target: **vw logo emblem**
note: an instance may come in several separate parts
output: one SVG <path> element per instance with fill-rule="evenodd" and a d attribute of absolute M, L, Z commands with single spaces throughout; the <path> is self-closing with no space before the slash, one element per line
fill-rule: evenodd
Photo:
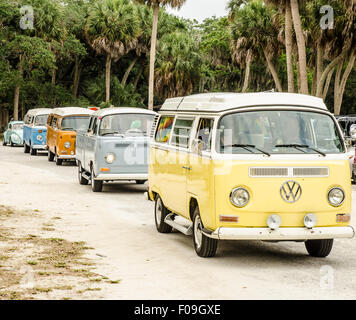
<path fill-rule="evenodd" d="M 290 180 L 283 183 L 280 189 L 280 193 L 283 200 L 289 203 L 293 203 L 297 201 L 301 197 L 302 191 L 301 187 L 298 182 Z"/>

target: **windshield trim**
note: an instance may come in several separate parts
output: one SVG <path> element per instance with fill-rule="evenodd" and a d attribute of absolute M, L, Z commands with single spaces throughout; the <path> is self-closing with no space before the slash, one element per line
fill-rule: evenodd
<path fill-rule="evenodd" d="M 98 118 L 99 122 L 98 126 L 98 130 L 97 135 L 100 137 L 115 137 L 115 135 L 110 135 L 106 134 L 102 135 L 100 134 L 101 124 L 104 118 L 111 116 L 120 115 L 138 115 L 145 116 L 143 115 L 152 116 L 152 125 L 154 120 L 155 114 L 143 112 L 137 113 L 139 112 L 116 112 L 118 113 L 114 113 L 106 115 L 100 117 L 100 115 Z M 149 135 L 150 129 L 148 128 L 146 133 L 147 134 L 140 137 L 149 137 Z M 124 136 L 124 134 L 120 133 L 116 135 Z"/>
<path fill-rule="evenodd" d="M 225 155 L 223 154 L 232 155 L 230 154 L 221 152 L 217 149 L 216 142 L 218 129 L 220 125 L 221 120 L 226 116 L 233 114 L 254 112 L 263 111 L 291 111 L 300 112 L 315 113 L 324 115 L 329 116 L 332 120 L 336 128 L 338 134 L 341 141 L 343 150 L 340 152 L 327 152 L 326 155 L 335 155 L 343 154 L 347 153 L 347 150 L 343 136 L 340 126 L 337 120 L 328 110 L 316 109 L 310 107 L 306 108 L 300 105 L 300 108 L 296 108 L 291 105 L 283 108 L 280 106 L 275 106 L 275 108 L 271 106 L 255 106 L 252 110 L 245 108 L 241 110 L 234 109 L 233 111 L 225 112 L 219 116 L 218 121 L 216 121 L 214 144 L 212 150 L 215 153 L 219 155 Z M 271 156 L 276 155 L 307 155 L 304 153 L 298 152 L 294 153 L 271 153 Z M 259 154 L 237 153 L 239 154 L 231 154 L 233 155 L 251 155 L 255 156 Z"/>
<path fill-rule="evenodd" d="M 63 120 L 67 119 L 68 118 L 87 118 L 88 120 L 90 119 L 90 115 L 67 115 L 63 117 L 62 118 L 60 121 L 59 127 L 57 124 L 57 127 L 59 130 L 68 131 L 76 132 L 78 129 L 71 128 L 71 130 L 66 129 L 62 129 Z"/>

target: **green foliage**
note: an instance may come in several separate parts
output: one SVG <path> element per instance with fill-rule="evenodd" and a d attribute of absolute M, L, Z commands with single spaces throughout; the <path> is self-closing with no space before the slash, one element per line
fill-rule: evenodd
<path fill-rule="evenodd" d="M 287 83 L 286 56 L 284 40 L 284 21 L 282 1 L 242 0 L 230 0 L 228 4 L 229 16 L 220 18 L 212 17 L 199 24 L 195 21 L 180 18 L 165 12 L 166 6 L 179 8 L 186 0 L 0 0 L 0 108 L 8 108 L 11 116 L 15 87 L 20 86 L 19 106 L 26 110 L 37 106 L 49 107 L 73 105 L 84 106 L 92 105 L 106 107 L 111 105 L 143 107 L 147 105 L 148 75 L 153 13 L 152 6 L 159 3 L 157 59 L 155 66 L 156 106 L 169 97 L 201 92 L 224 91 L 241 92 L 245 71 L 247 50 L 254 51 L 248 91 L 268 90 L 274 87 L 273 78 L 268 71 L 263 49 L 267 49 L 284 89 Z M 315 73 L 314 67 L 316 56 L 315 44 L 319 41 L 324 44 L 324 66 L 348 46 L 354 46 L 355 36 L 354 7 L 348 5 L 353 1 L 329 0 L 301 1 L 300 11 L 307 44 L 308 78 L 311 87 Z M 356 112 L 355 66 L 346 85 L 342 113 Z M 335 29 L 323 31 L 320 27 L 320 7 L 325 4 L 333 6 L 335 15 Z M 24 5 L 31 5 L 34 9 L 34 30 L 22 30 L 19 23 L 22 16 L 19 9 Z M 105 59 L 108 53 L 113 59 L 110 84 L 111 94 L 109 103 L 105 103 Z M 326 101 L 330 108 L 333 104 L 333 77 Z M 135 61 L 124 86 L 122 80 L 132 61 Z M 52 84 L 52 71 L 56 69 L 56 76 Z M 75 79 L 79 79 L 77 92 L 75 88 Z"/>

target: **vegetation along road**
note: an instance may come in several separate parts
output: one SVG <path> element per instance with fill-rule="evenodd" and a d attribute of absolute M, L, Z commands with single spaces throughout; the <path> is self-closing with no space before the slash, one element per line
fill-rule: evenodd
<path fill-rule="evenodd" d="M 63 239 L 73 255 L 72 262 L 68 258 L 62 262 L 55 261 L 54 265 L 57 269 L 62 266 L 62 275 L 53 283 L 54 272 L 48 274 L 47 287 L 43 287 L 43 271 L 37 272 L 36 262 L 14 260 L 12 267 L 13 272 L 21 270 L 25 264 L 35 270 L 32 281 L 38 295 L 32 294 L 36 298 L 166 299 L 356 299 L 356 291 L 352 276 L 356 266 L 356 239 L 336 240 L 331 254 L 325 259 L 310 258 L 302 243 L 273 243 L 250 241 L 220 242 L 216 258 L 202 259 L 195 254 L 191 238 L 177 232 L 165 235 L 158 234 L 154 224 L 153 203 L 144 200 L 145 186 L 128 183 L 105 185 L 102 193 L 94 195 L 89 186 L 80 186 L 77 181 L 77 167 L 67 163 L 60 167 L 47 161 L 46 153 L 33 157 L 23 153 L 21 148 L 13 148 L 0 146 L 0 186 L 1 202 L 8 214 L 1 214 L 1 228 L 7 226 L 10 233 L 26 230 L 28 237 L 39 239 Z M 6 258 L 11 256 L 11 248 L 4 249 L 2 244 L 0 255 L 4 261 L 0 261 L 0 279 L 6 265 Z M 46 248 L 36 260 L 39 264 L 49 258 L 47 252 L 49 247 L 56 252 L 55 244 L 50 246 L 44 240 L 40 243 Z M 75 276 L 69 272 L 69 266 L 81 258 L 82 266 L 74 266 L 71 270 L 82 272 Z M 85 243 L 86 251 L 78 258 L 81 249 L 74 245 Z M 22 274 L 17 280 L 23 284 Z M 24 214 L 11 215 L 15 212 L 24 212 Z M 82 270 L 87 270 L 91 266 L 89 275 Z M 12 248 L 14 256 L 18 246 Z M 356 189 L 353 185 L 353 195 L 356 196 Z M 26 244 L 36 243 L 33 239 Z M 0 299 L 3 292 L 0 285 Z"/>

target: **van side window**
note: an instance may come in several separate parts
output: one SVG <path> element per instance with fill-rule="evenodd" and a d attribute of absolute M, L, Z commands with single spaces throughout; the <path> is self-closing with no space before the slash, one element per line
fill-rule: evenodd
<path fill-rule="evenodd" d="M 93 128 L 94 117 L 90 117 L 89 126 L 88 124 L 87 132 L 92 134 L 93 132 L 92 128 Z"/>
<path fill-rule="evenodd" d="M 92 132 L 95 136 L 96 135 L 98 130 L 98 120 L 96 117 L 93 119 Z"/>
<path fill-rule="evenodd" d="M 167 143 L 169 142 L 170 137 L 174 120 L 174 116 L 162 116 L 160 119 L 157 129 L 155 139 L 156 142 Z"/>
<path fill-rule="evenodd" d="M 51 125 L 53 116 L 51 114 L 48 118 L 47 123 L 49 126 Z"/>
<path fill-rule="evenodd" d="M 212 140 L 212 136 L 214 121 L 213 119 L 202 118 L 199 122 L 196 138 L 204 142 L 202 151 L 210 151 L 211 149 Z"/>
<path fill-rule="evenodd" d="M 172 136 L 172 141 L 170 142 L 174 145 L 185 148 L 188 148 L 189 144 L 190 136 L 194 119 L 178 118 L 177 119 L 174 128 Z"/>
<path fill-rule="evenodd" d="M 52 121 L 51 125 L 53 128 L 57 128 L 57 117 L 54 116 L 52 119 Z"/>

